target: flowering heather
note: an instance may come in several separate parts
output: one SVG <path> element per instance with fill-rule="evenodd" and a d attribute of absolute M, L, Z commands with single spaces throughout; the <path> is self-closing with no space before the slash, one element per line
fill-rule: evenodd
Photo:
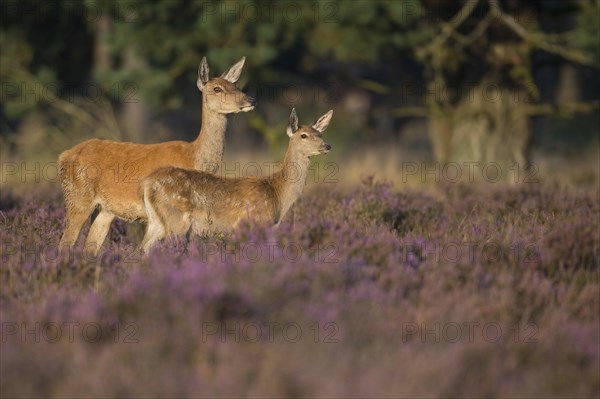
<path fill-rule="evenodd" d="M 1 393 L 3 397 L 407 397 L 599 397 L 600 389 L 599 197 L 595 194 L 574 194 L 562 188 L 527 184 L 512 186 L 440 186 L 438 192 L 408 191 L 370 180 L 352 189 L 314 186 L 295 204 L 294 211 L 278 228 L 244 225 L 229 236 L 166 239 L 144 259 L 134 250 L 143 232 L 140 226 L 114 223 L 101 257 L 86 256 L 80 245 L 70 253 L 57 254 L 57 242 L 65 224 L 61 195 L 34 195 L 21 199 L 3 192 L 0 211 L 1 268 Z"/>

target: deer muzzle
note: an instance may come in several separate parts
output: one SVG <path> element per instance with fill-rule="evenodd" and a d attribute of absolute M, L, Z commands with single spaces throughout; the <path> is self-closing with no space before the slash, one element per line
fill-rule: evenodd
<path fill-rule="evenodd" d="M 251 110 L 255 108 L 257 101 L 255 98 L 248 96 L 246 96 L 244 100 L 245 100 L 245 104 L 240 107 L 240 110 L 244 112 L 250 111 Z"/>

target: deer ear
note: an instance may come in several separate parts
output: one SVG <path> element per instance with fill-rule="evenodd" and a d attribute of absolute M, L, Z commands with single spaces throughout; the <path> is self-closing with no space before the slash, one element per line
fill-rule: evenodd
<path fill-rule="evenodd" d="M 333 114 L 333 110 L 330 110 L 311 125 L 316 130 L 320 132 L 323 132 L 328 126 L 331 120 Z"/>
<path fill-rule="evenodd" d="M 197 86 L 200 91 L 202 91 L 206 83 L 208 82 L 209 78 L 209 67 L 207 62 L 206 57 L 203 57 L 200 64 L 198 71 L 198 75 Z"/>
<path fill-rule="evenodd" d="M 294 133 L 298 130 L 298 120 L 295 108 L 293 108 L 291 112 L 288 126 L 286 132 L 289 137 L 292 137 Z"/>
<path fill-rule="evenodd" d="M 245 61 L 245 57 L 243 57 L 228 70 L 221 75 L 221 79 L 222 78 L 232 83 L 233 83 L 237 82 L 240 77 Z"/>

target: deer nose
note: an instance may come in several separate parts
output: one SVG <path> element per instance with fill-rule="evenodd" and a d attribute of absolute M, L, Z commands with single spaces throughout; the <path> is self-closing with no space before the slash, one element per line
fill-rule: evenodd
<path fill-rule="evenodd" d="M 325 147 L 328 151 L 331 150 L 331 145 L 329 144 L 325 144 Z"/>
<path fill-rule="evenodd" d="M 255 106 L 257 102 L 257 100 L 255 98 L 247 96 L 247 101 L 253 106 Z"/>

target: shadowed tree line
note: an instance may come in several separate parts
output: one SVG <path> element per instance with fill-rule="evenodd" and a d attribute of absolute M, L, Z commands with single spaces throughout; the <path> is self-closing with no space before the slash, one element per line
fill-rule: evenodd
<path fill-rule="evenodd" d="M 598 49 L 598 1 L 540 1 L 524 2 L 514 0 L 442 1 L 438 0 L 318 2 L 279 1 L 270 4 L 253 1 L 78 1 L 3 1 L 1 35 L 2 121 L 0 138 L 13 146 L 20 144 L 15 132 L 34 131 L 29 115 L 42 115 L 44 128 L 39 143 L 63 147 L 88 135 L 144 142 L 143 133 L 155 119 L 180 120 L 193 101 L 195 114 L 199 112 L 199 97 L 195 91 L 196 70 L 202 54 L 207 56 L 214 75 L 243 55 L 248 57 L 242 80 L 251 91 L 264 90 L 266 83 L 281 82 L 274 98 L 264 98 L 255 112 L 248 115 L 248 125 L 274 147 L 281 138 L 283 113 L 289 111 L 290 88 L 305 87 L 325 90 L 319 101 L 335 102 L 343 108 L 337 130 L 352 131 L 359 142 L 394 134 L 409 118 L 427 118 L 428 136 L 436 161 L 528 162 L 532 139 L 532 121 L 539 115 L 576 119 L 581 113 L 598 113 L 598 79 L 600 57 Z M 574 93 L 561 100 L 556 77 Z M 315 107 L 307 97 L 299 106 Z M 555 73 L 538 74 L 550 65 Z"/>

